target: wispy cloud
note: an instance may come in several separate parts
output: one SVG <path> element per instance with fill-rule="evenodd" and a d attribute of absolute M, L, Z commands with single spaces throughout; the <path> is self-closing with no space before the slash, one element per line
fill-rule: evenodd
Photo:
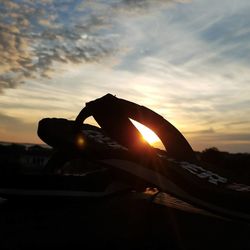
<path fill-rule="evenodd" d="M 7 115 L 0 112 L 0 119 L 1 123 L 0 127 L 1 141 L 25 142 L 34 142 L 34 141 L 38 142 L 40 141 L 38 138 L 34 140 L 34 138 L 33 134 L 36 133 L 36 128 L 37 130 L 36 124 L 28 123 L 23 122 L 23 121 L 18 118 Z"/>
<path fill-rule="evenodd" d="M 104 29 L 108 25 L 106 17 L 96 16 L 95 13 L 82 15 L 86 10 L 76 12 L 75 8 L 78 1 L 68 1 L 64 2 L 60 1 L 19 1 L 9 0 L 0 2 L 1 15 L 0 13 L 0 42 L 1 64 L 0 89 L 7 88 L 11 88 L 31 77 L 50 77 L 53 70 L 53 62 L 71 62 L 78 63 L 84 61 L 96 61 L 105 56 L 115 51 L 115 37 L 110 34 L 106 35 L 105 33 L 98 34 L 97 30 Z"/>
<path fill-rule="evenodd" d="M 66 63 L 69 62 L 77 63 L 99 61 L 103 58 L 115 54 L 119 47 L 120 33 L 115 25 L 116 17 L 123 12 L 132 14 L 134 15 L 150 9 L 154 6 L 164 5 L 170 1 L 157 1 L 153 3 L 147 0 L 127 1 L 82 1 L 74 0 L 68 1 L 52 0 L 34 1 L 24 0 L 20 1 L 16 0 L 5 0 L 0 3 L 0 51 L 2 58 L 0 68 L 0 91 L 4 88 L 13 88 L 21 83 L 25 83 L 27 78 L 33 78 L 44 77 L 51 78 L 55 69 L 54 64 L 56 62 Z"/>
<path fill-rule="evenodd" d="M 232 149 L 235 144 L 237 149 L 247 148 L 250 123 L 246 117 L 250 110 L 250 84 L 249 61 L 250 17 L 250 4 L 249 0 L 235 1 L 196 0 L 190 1 L 157 1 L 141 0 L 131 1 L 127 0 L 113 1 L 82 1 L 78 0 L 66 1 L 46 0 L 48 1 L 1 1 L 0 50 L 2 57 L 0 69 L 0 89 L 21 87 L 14 91 L 8 90 L 0 98 L 1 105 L 0 110 L 9 115 L 34 123 L 40 115 L 74 117 L 86 102 L 110 92 L 120 97 L 145 105 L 159 113 L 179 128 L 191 141 L 195 148 L 201 148 L 218 145 Z"/>

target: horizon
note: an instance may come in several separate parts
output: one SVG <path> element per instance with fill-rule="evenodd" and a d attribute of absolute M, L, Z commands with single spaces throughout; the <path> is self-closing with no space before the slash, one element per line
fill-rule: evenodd
<path fill-rule="evenodd" d="M 39 143 L 35 143 L 21 142 L 16 142 L 4 141 L 0 141 L 0 145 L 9 145 L 16 144 L 26 146 L 38 146 L 43 147 L 47 149 L 54 149 L 51 146 L 43 142 Z M 202 153 L 206 151 L 207 150 L 211 149 L 215 149 L 219 151 L 221 153 L 238 154 L 250 154 L 249 152 L 235 152 L 223 151 L 218 148 L 215 145 L 214 147 L 206 148 L 202 150 L 194 150 L 195 153 Z M 159 149 L 165 151 L 167 151 L 166 150 L 161 141 L 157 141 L 157 142 L 151 144 L 151 146 L 157 149 Z"/>
<path fill-rule="evenodd" d="M 67 1 L 53 0 L 30 1 L 26 0 L 11 0 L 1 2 L 0 49 L 2 59 L 0 65 L 0 141 L 39 144 L 43 143 L 36 134 L 38 121 L 45 117 L 60 117 L 73 120 L 86 103 L 109 93 L 147 107 L 161 115 L 178 129 L 185 137 L 196 152 L 215 147 L 222 151 L 234 153 L 250 153 L 250 119 L 247 115 L 250 111 L 250 74 L 249 69 L 250 7 L 250 1 L 224 0 L 220 1 L 210 0 L 160 0 L 156 1 L 142 0 L 129 1 L 125 0 L 113 0 L 95 1 L 71 0 Z M 91 119 L 90 124 L 96 124 Z"/>

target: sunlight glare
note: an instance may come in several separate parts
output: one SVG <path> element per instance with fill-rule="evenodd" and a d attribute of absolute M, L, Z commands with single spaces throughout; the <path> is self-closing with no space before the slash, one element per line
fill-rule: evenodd
<path fill-rule="evenodd" d="M 129 120 L 133 123 L 133 124 L 139 131 L 142 135 L 145 140 L 150 144 L 152 145 L 156 143 L 160 142 L 160 140 L 158 136 L 150 129 L 142 124 L 132 119 Z"/>
<path fill-rule="evenodd" d="M 77 134 L 76 140 L 76 144 L 79 149 L 80 149 L 84 148 L 85 144 L 85 140 L 83 136 L 84 135 L 79 134 L 78 136 Z"/>

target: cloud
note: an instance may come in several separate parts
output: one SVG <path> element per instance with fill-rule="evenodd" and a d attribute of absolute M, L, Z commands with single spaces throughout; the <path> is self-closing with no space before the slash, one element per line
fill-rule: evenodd
<path fill-rule="evenodd" d="M 10 116 L 0 112 L 0 118 L 1 122 L 0 125 L 1 141 L 5 141 L 24 142 L 36 142 L 36 143 L 40 141 L 39 138 L 34 138 L 34 134 L 36 134 L 37 124 L 35 123 L 28 123 L 24 122 L 20 119 Z"/>
<path fill-rule="evenodd" d="M 8 114 L 19 117 L 31 115 L 36 118 L 45 110 L 49 115 L 73 117 L 85 103 L 109 92 L 121 97 L 149 107 L 164 116 L 186 135 L 196 145 L 208 143 L 241 143 L 236 140 L 227 141 L 227 134 L 240 135 L 248 134 L 249 126 L 245 116 L 250 112 L 249 97 L 250 99 L 249 46 L 250 30 L 248 26 L 250 19 L 248 14 L 250 5 L 248 0 L 226 2 L 213 0 L 195 1 L 157 1 L 141 0 L 131 1 L 127 0 L 109 1 L 74 0 L 68 1 L 51 0 L 45 1 L 11 0 L 1 1 L 0 28 L 0 51 L 2 58 L 0 69 L 0 90 L 7 88 L 16 88 L 21 82 L 25 83 L 19 90 L 11 91 L 1 96 L 1 108 Z M 216 136 L 221 134 L 226 136 L 222 138 Z M 24 101 L 19 96 L 24 96 Z M 242 144 L 247 145 L 246 140 Z"/>
<path fill-rule="evenodd" d="M 208 134 L 214 134 L 215 132 L 213 128 L 209 128 L 211 129 L 202 130 L 188 131 L 183 132 L 186 134 L 197 135 L 198 134 L 199 135 L 203 134 L 201 135 Z"/>
<path fill-rule="evenodd" d="M 249 2 L 244 1 L 239 5 L 230 4 L 225 6 L 224 1 L 212 4 L 208 1 L 195 1 L 184 8 L 172 8 L 167 11 L 157 12 L 143 20 L 137 19 L 127 20 L 123 25 L 130 49 L 116 69 L 136 72 L 142 74 L 145 78 L 152 79 L 152 84 L 156 92 L 148 91 L 148 95 L 155 99 L 160 98 L 165 100 L 161 105 L 167 110 L 171 109 L 178 121 L 184 120 L 200 126 L 214 122 L 220 130 L 223 123 L 229 120 L 242 120 L 249 111 L 249 101 L 250 81 L 248 53 L 249 49 L 248 38 L 248 25 L 250 18 L 246 14 L 249 9 Z M 141 83 L 140 87 L 147 93 L 146 83 Z"/>
<path fill-rule="evenodd" d="M 129 12 L 137 15 L 139 9 L 142 11 L 149 10 L 156 6 L 165 5 L 171 1 L 156 1 L 154 4 L 147 0 L 109 2 L 97 1 L 82 1 L 74 0 L 68 1 L 52 0 L 34 1 L 24 0 L 20 1 L 16 0 L 3 0 L 0 4 L 0 53 L 2 57 L 0 64 L 1 75 L 0 80 L 0 92 L 5 88 L 12 88 L 29 78 L 33 78 L 46 77 L 51 78 L 56 70 L 55 64 L 58 62 L 63 63 L 71 62 L 75 63 L 90 62 L 98 62 L 107 56 L 111 56 L 121 49 L 120 32 L 117 28 L 116 23 L 122 13 Z"/>
<path fill-rule="evenodd" d="M 53 62 L 72 62 L 77 63 L 85 61 L 97 61 L 115 51 L 115 37 L 107 36 L 104 34 L 98 34 L 99 28 L 104 28 L 106 24 L 105 18 L 100 17 L 86 13 L 83 19 L 81 16 L 83 13 L 76 15 L 72 7 L 78 1 L 70 1 L 66 2 L 56 1 L 19 1 L 9 0 L 0 2 L 1 13 L 0 16 L 0 53 L 2 58 L 0 64 L 1 71 L 0 84 L 0 90 L 7 88 L 12 88 L 21 82 L 20 77 L 24 82 L 26 78 L 35 77 L 48 77 L 53 73 Z"/>

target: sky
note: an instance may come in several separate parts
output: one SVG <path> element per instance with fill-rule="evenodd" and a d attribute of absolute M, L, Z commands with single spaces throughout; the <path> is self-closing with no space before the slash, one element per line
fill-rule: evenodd
<path fill-rule="evenodd" d="M 86 102 L 93 100 L 109 93 L 147 107 L 161 115 L 182 132 L 194 149 L 200 151 L 210 147 L 216 147 L 220 150 L 232 152 L 250 152 L 250 42 L 250 0 L 154 0 L 96 0 L 1 0 L 0 7 L 0 141 L 42 143 L 36 134 L 38 121 L 45 117 L 63 117 L 67 119 L 74 119 Z"/>

